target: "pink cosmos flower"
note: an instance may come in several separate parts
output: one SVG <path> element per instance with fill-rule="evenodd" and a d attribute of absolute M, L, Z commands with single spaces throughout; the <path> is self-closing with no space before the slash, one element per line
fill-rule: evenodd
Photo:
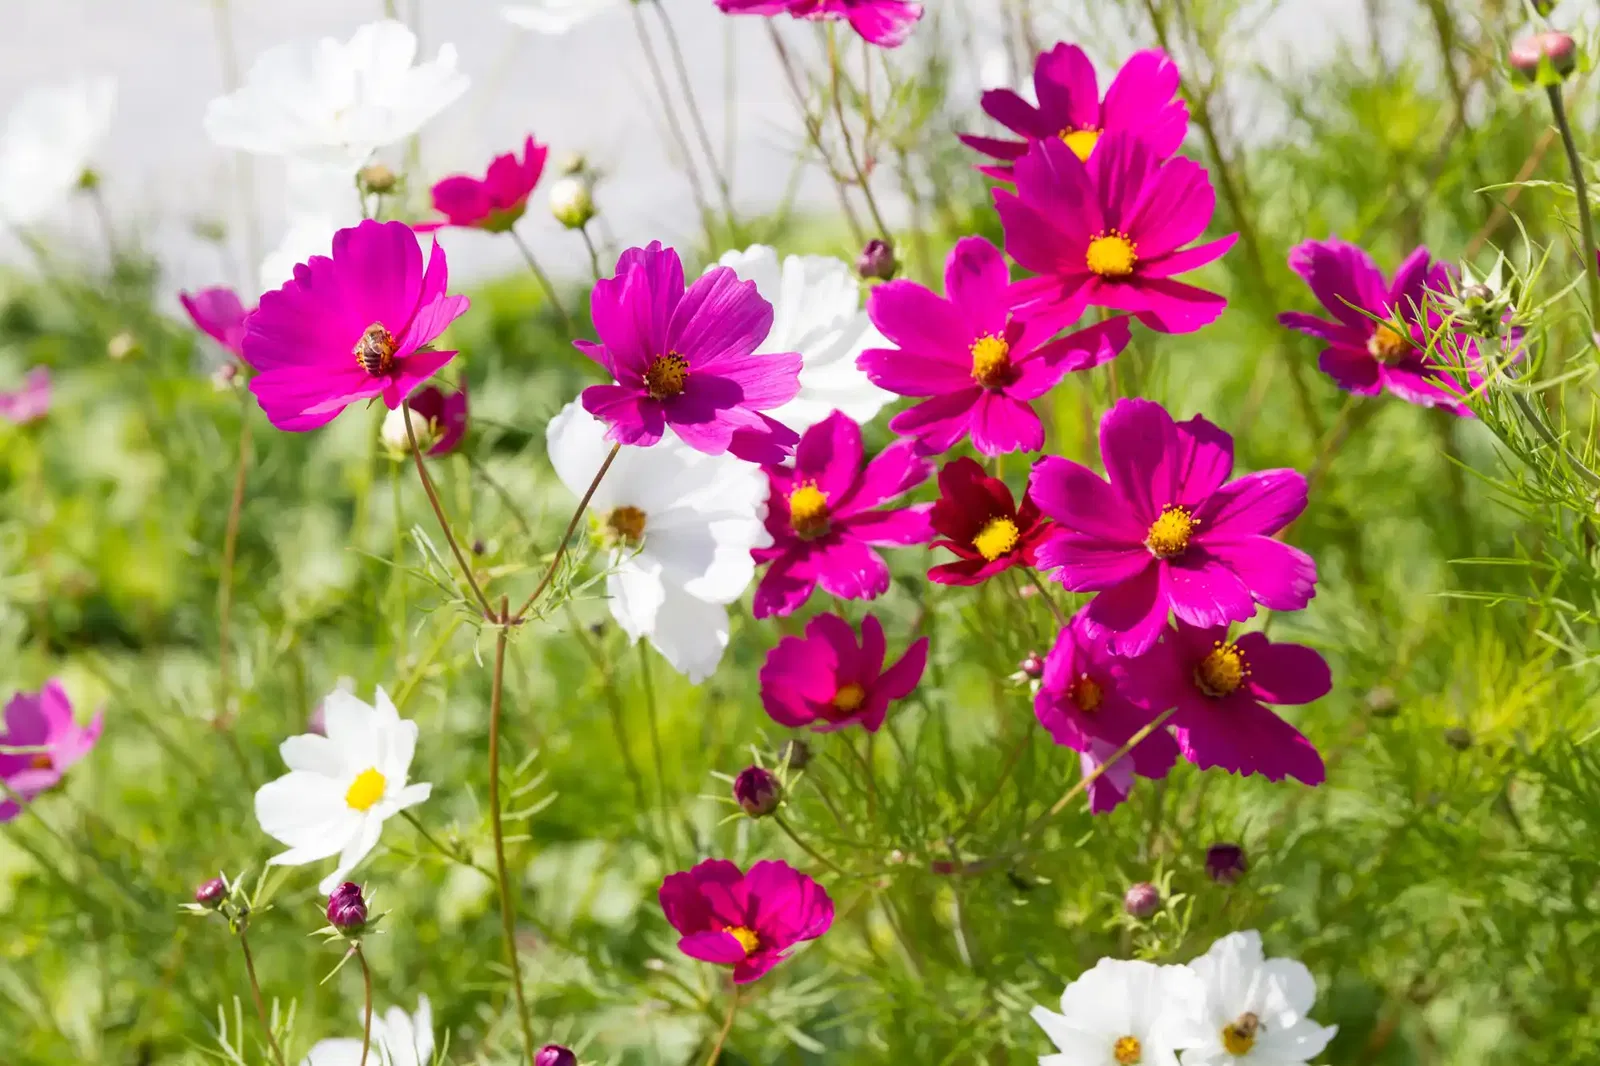
<path fill-rule="evenodd" d="M 9 821 L 22 812 L 17 797 L 25 804 L 58 783 L 68 768 L 86 755 L 98 740 L 103 728 L 103 710 L 97 712 L 87 729 L 76 725 L 70 700 L 59 681 L 52 679 L 37 693 L 16 693 L 5 707 L 5 730 L 0 738 L 0 768 L 0 779 L 14 796 L 0 794 L 0 822 Z"/>
<path fill-rule="evenodd" d="M 1091 815 L 1109 813 L 1127 799 L 1137 776 L 1131 759 L 1126 755 L 1111 764 L 1088 784 L 1087 793 Z M 1109 762 L 1121 747 L 1102 740 L 1092 740 L 1088 750 L 1078 754 L 1082 776 L 1087 778 Z"/>
<path fill-rule="evenodd" d="M 27 424 L 41 419 L 48 413 L 52 396 L 50 371 L 46 367 L 38 366 L 29 371 L 21 388 L 10 392 L 0 391 L 0 418 L 17 425 Z"/>
<path fill-rule="evenodd" d="M 960 457 L 946 464 L 939 472 L 938 481 L 941 495 L 930 512 L 931 525 L 941 538 L 932 546 L 947 549 L 959 556 L 958 561 L 935 566 L 928 571 L 928 578 L 937 584 L 976 585 L 1015 565 L 1033 566 L 1038 548 L 1052 532 L 1052 524 L 1042 518 L 1036 504 L 1025 492 L 1020 508 L 1003 480 L 986 476 L 981 465 L 970 457 Z"/>
<path fill-rule="evenodd" d="M 1158 158 L 1167 158 L 1178 150 L 1187 131 L 1188 105 L 1175 98 L 1181 81 L 1177 67 L 1162 50 L 1137 51 L 1120 69 L 1101 101 L 1094 65 L 1079 46 L 1061 43 L 1038 57 L 1033 78 L 1039 106 L 1035 107 L 1009 88 L 985 91 L 981 107 L 990 117 L 1024 139 L 1017 141 L 963 134 L 959 139 L 970 147 L 1004 162 L 1000 165 L 980 165 L 979 171 L 1001 180 L 1011 181 L 1011 164 L 1022 157 L 1032 142 L 1058 138 L 1086 162 L 1103 134 L 1122 129 L 1145 139 Z"/>
<path fill-rule="evenodd" d="M 1446 265 L 1432 260 L 1427 248 L 1419 246 L 1404 260 L 1389 282 L 1364 250 L 1338 240 L 1304 242 L 1290 251 L 1289 264 L 1307 283 L 1334 320 L 1294 311 L 1279 314 L 1280 324 L 1328 343 L 1317 364 L 1341 389 L 1363 395 L 1376 395 L 1386 390 L 1408 402 L 1425 406 L 1442 406 L 1465 418 L 1473 415 L 1460 398 L 1457 377 L 1428 357 L 1424 321 L 1435 334 L 1444 321 L 1435 308 L 1427 308 L 1427 292 L 1448 293 L 1452 285 Z M 1408 326 L 1405 335 L 1370 315 Z M 1471 372 L 1472 385 L 1482 381 Z M 1471 346 L 1462 338 L 1463 352 Z"/>
<path fill-rule="evenodd" d="M 1006 252 L 1019 264 L 1041 276 L 1017 283 L 1017 296 L 1027 304 L 1055 310 L 1063 320 L 1072 321 L 1088 305 L 1133 312 L 1149 327 L 1167 333 L 1191 332 L 1213 322 L 1227 304 L 1222 296 L 1172 279 L 1222 257 L 1235 242 L 1237 233 L 1194 247 L 1184 247 L 1203 233 L 1214 213 L 1215 195 L 1205 169 L 1182 156 L 1165 160 L 1141 138 L 1123 129 L 1104 133 L 1087 165 L 1060 140 L 1035 141 L 1015 166 L 1016 191 L 995 187 L 993 194 L 1005 234 Z"/>
<path fill-rule="evenodd" d="M 1129 325 L 1125 315 L 1051 341 L 1067 321 L 1055 314 L 1019 315 L 1014 305 L 1009 271 L 1002 253 L 982 237 L 965 237 L 956 244 L 946 263 L 945 299 L 910 280 L 891 281 L 873 289 L 867 303 L 871 321 L 898 349 L 867 349 L 856 362 L 874 384 L 901 395 L 931 398 L 893 417 L 890 430 L 915 438 L 924 455 L 944 452 L 970 433 L 974 446 L 986 456 L 1043 447 L 1045 429 L 1030 403 L 1053 388 L 1067 373 L 1100 365 L 1115 357 L 1129 342 Z"/>
<path fill-rule="evenodd" d="M 894 48 L 904 43 L 923 14 L 923 5 L 907 0 L 716 0 L 718 6 L 724 13 L 772 16 L 788 14 L 796 18 L 815 20 L 847 20 L 855 31 L 869 43 L 886 48 Z"/>
<path fill-rule="evenodd" d="M 436 351 L 431 344 L 469 306 L 467 297 L 445 295 L 448 279 L 445 252 L 434 243 L 424 272 L 421 246 L 414 232 L 405 223 L 366 221 L 334 234 L 331 257 L 315 256 L 295 267 L 294 277 L 280 288 L 262 296 L 258 310 L 246 320 L 241 357 L 258 372 L 249 385 L 272 424 L 282 430 L 303 431 L 323 426 L 353 402 L 380 397 L 391 410 L 455 356 L 455 350 Z"/>
<path fill-rule="evenodd" d="M 874 734 L 883 723 L 889 703 L 906 697 L 915 689 L 926 667 L 928 638 L 917 639 L 894 665 L 884 669 L 886 643 L 882 624 L 870 613 L 863 619 L 859 644 L 848 621 L 828 612 L 814 617 L 807 624 L 805 637 L 787 636 L 769 653 L 760 673 L 762 702 L 769 715 L 779 724 L 795 728 L 810 726 L 815 732 L 830 732 L 856 723 Z"/>
<path fill-rule="evenodd" d="M 786 958 L 793 945 L 822 936 L 833 923 L 834 905 L 824 888 L 783 861 L 759 861 L 745 874 L 734 863 L 724 860 L 706 860 L 689 871 L 670 874 L 660 886 L 659 900 L 667 920 L 680 935 L 678 948 L 691 958 L 733 967 L 733 980 L 738 985 L 753 982 Z"/>
<path fill-rule="evenodd" d="M 1316 565 L 1304 552 L 1270 538 L 1305 509 L 1308 489 L 1304 477 L 1291 469 L 1267 470 L 1229 481 L 1233 466 L 1233 438 L 1200 416 L 1179 424 L 1159 404 L 1128 398 L 1111 407 L 1100 423 L 1101 455 L 1110 483 L 1079 464 L 1052 456 L 1035 463 L 1029 486 L 1034 500 L 1061 528 L 1038 552 L 1038 564 L 1069 590 L 1099 592 L 1082 613 L 1087 634 L 1105 639 L 1114 655 L 1137 656 L 1148 650 L 1163 632 L 1169 611 L 1188 624 L 1210 626 L 1251 618 L 1259 604 L 1273 610 L 1301 610 L 1315 594 Z"/>
<path fill-rule="evenodd" d="M 458 447 L 465 434 L 468 422 L 468 399 L 466 386 L 464 381 L 458 391 L 447 394 L 436 386 L 426 386 L 411 397 L 410 404 L 412 410 L 422 417 L 434 428 L 436 440 L 426 453 L 433 456 L 449 454 Z"/>
<path fill-rule="evenodd" d="M 888 589 L 891 574 L 874 547 L 927 543 L 933 535 L 926 504 L 893 510 L 881 506 L 929 478 L 933 465 L 915 455 L 909 441 L 893 444 L 865 466 L 860 426 L 838 411 L 807 431 L 799 444 L 793 469 L 771 466 L 766 469 L 771 488 L 765 525 L 773 538 L 772 546 L 752 550 L 757 563 L 770 563 L 755 592 L 753 607 L 755 618 L 789 614 L 805 602 L 817 585 L 841 599 L 873 599 Z"/>
<path fill-rule="evenodd" d="M 242 343 L 245 331 L 245 321 L 249 314 L 236 293 L 230 288 L 219 286 L 203 289 L 195 293 L 180 292 L 179 298 L 195 326 L 210 336 L 226 350 L 236 357 L 242 358 Z"/>
<path fill-rule="evenodd" d="M 792 430 L 761 412 L 782 406 L 799 392 L 800 353 L 754 354 L 769 332 L 774 317 L 771 305 L 759 295 L 755 283 L 742 281 L 730 267 L 713 267 L 686 289 L 678 253 L 654 241 L 648 247 L 628 249 L 620 258 L 614 277 L 596 283 L 591 296 L 592 319 L 601 342 L 575 341 L 575 347 L 613 374 L 616 384 L 591 386 L 582 392 L 583 408 L 609 425 L 607 440 L 646 447 L 659 441 L 668 426 L 695 450 L 715 455 L 728 452 L 747 461 L 767 463 L 785 460 L 799 438 Z"/>
<path fill-rule="evenodd" d="M 1309 785 L 1321 784 L 1325 775 L 1322 759 L 1310 741 L 1265 705 L 1306 705 L 1331 691 L 1331 673 L 1321 654 L 1303 645 L 1272 642 L 1259 632 L 1245 634 L 1230 642 L 1226 624 L 1204 629 L 1180 623 L 1128 674 L 1135 698 L 1153 715 L 1177 707 L 1171 721 L 1180 751 L 1186 759 L 1203 769 L 1217 767 L 1243 775 L 1258 773 L 1276 782 L 1290 775 Z"/>
<path fill-rule="evenodd" d="M 492 160 L 483 178 L 461 175 L 448 176 L 434 184 L 431 191 L 434 209 L 445 216 L 444 220 L 423 222 L 414 227 L 419 232 L 429 232 L 445 226 L 480 229 L 497 233 L 509 231 L 524 214 L 529 197 L 540 179 L 548 154 L 548 147 L 537 143 L 531 135 L 525 140 L 521 161 L 512 153 L 501 154 Z"/>

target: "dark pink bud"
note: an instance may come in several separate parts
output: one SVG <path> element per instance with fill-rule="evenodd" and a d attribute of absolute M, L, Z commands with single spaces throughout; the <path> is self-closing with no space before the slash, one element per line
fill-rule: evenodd
<path fill-rule="evenodd" d="M 772 814 L 778 807 L 781 794 L 781 788 L 776 778 L 767 770 L 758 766 L 750 766 L 739 773 L 733 784 L 733 796 L 745 813 L 754 819 Z"/>
<path fill-rule="evenodd" d="M 1030 651 L 1021 661 L 1019 665 L 1020 672 L 1029 679 L 1036 680 L 1041 679 L 1045 668 L 1044 660 L 1035 651 Z"/>
<path fill-rule="evenodd" d="M 891 280 L 899 270 L 892 244 L 885 240 L 876 238 L 869 241 L 864 247 L 858 258 L 857 265 L 858 274 L 864 279 Z"/>
<path fill-rule="evenodd" d="M 365 929 L 368 918 L 368 909 L 359 886 L 351 882 L 344 882 L 329 897 L 326 914 L 329 924 L 341 932 L 351 935 L 359 934 Z"/>
<path fill-rule="evenodd" d="M 1219 884 L 1232 885 L 1242 878 L 1248 868 L 1245 852 L 1239 845 L 1226 843 L 1212 846 L 1207 850 L 1205 864 L 1206 871 L 1211 880 Z"/>
<path fill-rule="evenodd" d="M 548 1044 L 541 1048 L 535 1058 L 535 1066 L 577 1066 L 578 1060 L 574 1052 L 565 1046 L 554 1044 Z"/>
<path fill-rule="evenodd" d="M 197 887 L 194 893 L 194 899 L 196 903 L 202 906 L 214 909 L 219 907 L 228 894 L 228 887 L 223 878 L 219 877 L 208 880 Z"/>
<path fill-rule="evenodd" d="M 786 763 L 789 768 L 797 771 L 805 768 L 811 760 L 811 751 L 808 745 L 802 740 L 797 738 L 786 741 L 779 750 L 779 758 Z"/>
<path fill-rule="evenodd" d="M 1546 31 L 1524 37 L 1514 42 L 1509 52 L 1508 61 L 1513 70 L 1529 82 L 1537 80 L 1542 61 L 1548 60 L 1551 69 L 1563 78 L 1575 69 L 1577 60 L 1576 42 L 1569 34 L 1553 31 Z"/>
<path fill-rule="evenodd" d="M 1156 886 L 1148 882 L 1142 882 L 1133 885 L 1126 891 L 1123 903 L 1125 912 L 1131 917 L 1142 920 L 1151 916 L 1159 910 L 1162 902 L 1160 893 Z"/>

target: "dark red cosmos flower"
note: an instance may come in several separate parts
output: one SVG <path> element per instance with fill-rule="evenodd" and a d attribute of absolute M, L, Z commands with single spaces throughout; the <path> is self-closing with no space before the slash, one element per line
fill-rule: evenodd
<path fill-rule="evenodd" d="M 929 579 L 937 583 L 974 586 L 1015 565 L 1033 565 L 1036 550 L 1054 529 L 1025 492 L 1019 508 L 1004 481 L 986 475 L 978 462 L 966 456 L 947 463 L 939 472 L 940 499 L 933 505 L 930 518 L 935 531 L 944 539 L 935 541 L 933 546 L 946 548 L 960 557 L 958 561 L 935 566 L 928 573 Z"/>

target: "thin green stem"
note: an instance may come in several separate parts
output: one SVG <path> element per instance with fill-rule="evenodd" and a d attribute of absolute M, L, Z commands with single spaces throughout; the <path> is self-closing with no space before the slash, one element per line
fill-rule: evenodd
<path fill-rule="evenodd" d="M 531 249 L 514 229 L 507 229 L 507 233 L 519 251 L 543 290 L 548 301 L 558 314 L 563 332 L 570 334 L 572 327 L 571 319 L 560 299 L 556 289 L 550 278 L 539 264 Z"/>
<path fill-rule="evenodd" d="M 1009 754 L 994 787 L 983 800 L 975 805 L 951 835 L 951 840 L 958 840 L 964 837 L 976 823 L 981 816 L 998 797 L 1033 740 L 1034 732 L 1031 717 L 1024 722 L 1024 734 L 1016 743 Z"/>
<path fill-rule="evenodd" d="M 245 925 L 241 923 L 238 928 L 237 936 L 245 962 L 249 984 L 258 1016 L 266 1036 L 273 1060 L 279 1066 L 285 1066 L 285 1060 L 271 1025 L 257 975 L 252 953 L 249 947 Z"/>
<path fill-rule="evenodd" d="M 427 498 L 450 548 L 458 563 L 479 605 L 485 618 L 494 618 L 493 609 L 455 537 L 425 464 L 415 433 L 408 401 L 402 400 L 404 422 L 412 455 Z"/>
<path fill-rule="evenodd" d="M 782 816 L 774 814 L 772 819 L 791 841 L 810 857 L 841 876 L 850 877 L 849 873 L 815 849 L 801 838 Z"/>
<path fill-rule="evenodd" d="M 1591 343 L 1595 343 L 1593 334 L 1600 330 L 1600 258 L 1598 258 L 1589 202 L 1581 158 L 1578 151 L 1564 104 L 1561 84 L 1548 86 L 1547 93 L 1554 118 L 1562 139 L 1572 177 L 1577 204 L 1578 219 L 1588 291 L 1591 326 Z"/>
<path fill-rule="evenodd" d="M 652 748 L 652 755 L 655 773 L 659 807 L 664 809 L 666 805 L 666 785 L 663 754 L 659 724 L 658 707 L 654 685 L 648 644 L 641 640 L 636 646 L 639 660 L 641 685 L 646 709 Z"/>
<path fill-rule="evenodd" d="M 589 258 L 593 280 L 597 282 L 602 279 L 602 270 L 598 250 L 586 224 L 578 230 L 586 248 Z"/>
<path fill-rule="evenodd" d="M 478 864 L 460 850 L 449 847 L 435 837 L 410 810 L 401 810 L 400 815 L 413 826 L 426 842 L 447 859 L 477 871 L 491 880 L 495 880 L 495 873 Z"/>
<path fill-rule="evenodd" d="M 489 736 L 488 796 L 496 864 L 496 874 L 506 955 L 512 977 L 527 1064 L 533 1066 L 536 1052 L 521 971 L 517 944 L 515 910 L 505 851 L 500 789 L 500 728 L 502 711 L 504 670 L 509 630 L 508 600 L 501 597 L 492 679 Z"/>
<path fill-rule="evenodd" d="M 1142 728 L 1115 752 L 1092 771 L 1085 775 L 1053 804 L 1051 808 L 1027 827 L 1020 839 L 1025 843 L 1030 839 L 1050 820 L 1059 814 L 1071 801 L 1090 787 L 1096 780 L 1169 720 L 1176 711 L 1175 707 L 1169 709 Z"/>
<path fill-rule="evenodd" d="M 728 176 L 717 159 L 708 130 L 694 92 L 678 36 L 664 4 L 659 0 L 652 4 L 664 28 L 669 52 L 686 106 L 701 149 L 712 177 L 719 191 L 730 242 L 737 243 L 737 224 Z"/>
<path fill-rule="evenodd" d="M 253 452 L 252 422 L 249 409 L 250 393 L 241 389 L 240 428 L 235 475 L 225 528 L 218 588 L 218 631 L 219 711 L 225 718 L 228 713 L 231 683 L 231 615 L 233 600 L 233 575 L 248 474 Z"/>
<path fill-rule="evenodd" d="M 625 771 L 632 786 L 636 808 L 643 809 L 645 805 L 645 793 L 642 777 L 632 755 L 628 740 L 624 708 L 615 683 L 614 673 L 601 648 L 589 637 L 569 602 L 565 607 L 573 633 L 596 669 L 600 672 L 602 688 L 609 708 L 614 734 Z"/>
<path fill-rule="evenodd" d="M 727 1014 L 721 1029 L 717 1035 L 710 1054 L 706 1062 L 706 1066 L 715 1066 L 721 1055 L 724 1045 L 733 1025 L 740 1003 L 740 992 L 736 986 L 732 993 L 731 999 Z"/>
<path fill-rule="evenodd" d="M 362 1049 L 360 1066 L 366 1066 L 371 1045 L 372 1005 L 372 981 L 370 969 L 359 943 L 354 943 L 351 949 L 355 955 L 362 970 L 364 989 L 364 1017 Z"/>
<path fill-rule="evenodd" d="M 424 656 L 412 670 L 395 695 L 394 700 L 396 708 L 403 708 L 410 695 L 440 652 L 462 623 L 462 617 L 458 615 L 451 619 Z"/>
<path fill-rule="evenodd" d="M 847 185 L 841 179 L 839 172 L 821 138 L 821 123 L 811 115 L 796 67 L 772 20 L 767 20 L 767 29 L 812 145 L 818 153 L 835 187 L 842 213 L 858 247 L 865 241 L 865 234 L 848 195 Z"/>
<path fill-rule="evenodd" d="M 550 583 L 567 551 L 568 544 L 580 520 L 595 492 L 618 455 L 622 445 L 618 443 L 613 446 L 579 502 L 572 515 L 549 565 L 540 581 L 515 615 L 508 618 L 507 623 L 512 624 L 520 622 Z"/>
<path fill-rule="evenodd" d="M 890 240 L 889 230 L 874 198 L 864 163 L 857 155 L 845 113 L 841 85 L 841 64 L 837 47 L 834 22 L 828 22 L 826 29 L 826 35 L 833 103 L 845 149 L 845 156 L 851 167 L 877 229 L 879 237 L 886 242 Z"/>
<path fill-rule="evenodd" d="M 1047 588 L 1043 579 L 1031 566 L 1024 565 L 1023 570 L 1028 576 L 1039 597 L 1044 600 L 1059 626 L 1064 629 L 1070 625 L 1070 620 L 1063 611 Z"/>
<path fill-rule="evenodd" d="M 699 175 L 686 135 L 672 105 L 668 84 L 649 36 L 639 4 L 630 2 L 632 19 L 668 129 L 683 159 L 685 172 L 700 215 L 708 243 L 714 245 L 716 241 L 712 220 L 713 214 Z"/>

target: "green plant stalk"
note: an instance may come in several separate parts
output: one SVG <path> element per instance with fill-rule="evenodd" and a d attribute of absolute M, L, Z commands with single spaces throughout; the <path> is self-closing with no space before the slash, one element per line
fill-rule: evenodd
<path fill-rule="evenodd" d="M 499 616 L 502 623 L 497 631 L 492 681 L 488 745 L 488 797 L 496 864 L 496 876 L 506 954 L 512 977 L 527 1066 L 533 1066 L 536 1052 L 521 971 L 517 944 L 515 911 L 506 859 L 500 791 L 500 727 L 502 711 L 504 669 L 509 631 L 508 600 L 502 596 Z"/>
<path fill-rule="evenodd" d="M 841 135 L 845 146 L 845 153 L 878 231 L 878 236 L 886 242 L 890 240 L 888 228 L 875 201 L 863 162 L 858 158 L 845 114 L 841 89 L 841 65 L 837 47 L 834 22 L 828 22 L 826 29 L 826 35 L 833 101 Z"/>
<path fill-rule="evenodd" d="M 1547 86 L 1547 93 L 1554 119 L 1560 133 L 1571 173 L 1577 202 L 1578 218 L 1587 282 L 1591 328 L 1591 343 L 1595 343 L 1593 334 L 1600 329 L 1600 261 L 1597 257 L 1597 251 L 1586 184 L 1580 159 L 1564 104 L 1561 84 Z"/>
<path fill-rule="evenodd" d="M 812 145 L 818 153 L 835 187 L 841 210 L 855 242 L 859 246 L 865 242 L 865 233 L 848 195 L 847 187 L 822 140 L 820 123 L 812 117 L 806 103 L 805 94 L 792 59 L 771 19 L 767 23 L 768 32 Z"/>
<path fill-rule="evenodd" d="M 790 825 L 779 814 L 773 814 L 772 819 L 782 832 L 806 854 L 830 870 L 842 876 L 851 876 L 846 871 L 804 841 Z"/>
<path fill-rule="evenodd" d="M 602 278 L 602 270 L 598 250 L 590 234 L 587 223 L 579 231 L 585 245 L 589 258 L 593 280 L 599 282 Z"/>
<path fill-rule="evenodd" d="M 248 941 L 245 925 L 241 922 L 238 926 L 237 937 L 244 957 L 248 979 L 254 1003 L 271 1051 L 274 1062 L 281 1066 L 285 1066 L 285 1059 L 274 1034 L 269 1020 Z"/>
<path fill-rule="evenodd" d="M 719 192 L 730 242 L 738 244 L 737 223 L 728 174 L 719 163 L 702 113 L 693 89 L 679 39 L 665 5 L 661 0 L 654 0 L 652 6 L 661 21 L 667 41 L 668 49 L 690 120 L 713 180 Z"/>
<path fill-rule="evenodd" d="M 586 633 L 570 603 L 565 606 L 573 634 L 601 676 L 601 682 L 610 712 L 612 727 L 622 761 L 633 791 L 635 804 L 641 810 L 645 804 L 645 791 L 641 775 L 629 748 L 624 709 L 616 687 L 613 671 L 601 648 Z"/>
<path fill-rule="evenodd" d="M 668 84 L 651 41 L 638 3 L 630 2 L 630 13 L 669 132 L 683 158 L 684 168 L 702 223 L 708 244 L 714 246 L 716 242 L 712 210 L 701 181 L 687 137 L 672 106 Z"/>
<path fill-rule="evenodd" d="M 253 452 L 253 434 L 249 410 L 250 394 L 241 389 L 240 426 L 237 464 L 225 529 L 218 589 L 218 628 L 219 714 L 227 716 L 231 683 L 231 624 L 233 575 L 244 500 Z"/>
<path fill-rule="evenodd" d="M 620 452 L 621 443 L 614 445 L 594 477 L 574 511 L 549 565 L 540 581 L 515 615 L 501 619 L 508 624 L 515 624 L 521 621 L 552 580 L 567 550 L 568 545 L 577 526 L 599 485 Z"/>
<path fill-rule="evenodd" d="M 561 327 L 564 333 L 571 333 L 572 327 L 571 319 L 560 299 L 553 283 L 536 259 L 531 249 L 513 228 L 505 231 L 516 246 L 541 287 L 549 303 L 556 311 L 561 321 Z"/>
<path fill-rule="evenodd" d="M 733 1025 L 740 1003 L 740 995 L 739 990 L 736 986 L 732 992 L 729 1008 L 721 1029 L 717 1035 L 710 1054 L 706 1062 L 706 1066 L 715 1066 L 721 1055 L 725 1043 Z"/>
<path fill-rule="evenodd" d="M 364 1017 L 362 1049 L 360 1066 L 366 1066 L 368 1060 L 371 1044 L 372 1006 L 372 982 L 370 969 L 358 941 L 351 946 L 362 970 L 364 989 Z"/>
<path fill-rule="evenodd" d="M 403 419 L 413 458 L 426 495 L 448 544 L 460 567 L 486 619 L 495 619 L 493 608 L 478 583 L 472 569 L 456 539 L 430 476 L 427 472 L 410 417 L 411 411 L 408 401 L 402 400 Z"/>

